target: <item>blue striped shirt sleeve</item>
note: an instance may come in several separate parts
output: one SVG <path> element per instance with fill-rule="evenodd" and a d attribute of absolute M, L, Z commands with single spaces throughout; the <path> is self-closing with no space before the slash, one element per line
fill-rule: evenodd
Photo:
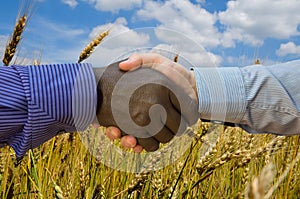
<path fill-rule="evenodd" d="M 0 67 L 0 147 L 4 146 L 11 142 L 16 132 L 22 131 L 25 123 L 27 119 L 27 103 L 24 90 L 17 71 L 12 67 Z"/>
<path fill-rule="evenodd" d="M 16 107 L 20 106 L 26 116 L 25 121 L 22 117 L 22 124 L 10 134 L 4 131 L 6 139 L 1 140 L 0 142 L 4 142 L 13 148 L 17 157 L 21 157 L 30 149 L 38 146 L 61 132 L 72 132 L 85 130 L 93 120 L 95 116 L 97 102 L 97 98 L 95 77 L 92 68 L 89 64 L 54 64 L 50 65 L 30 66 L 12 66 L 18 79 L 13 82 L 19 85 L 18 89 L 21 89 L 23 94 L 22 102 L 16 102 L 11 106 L 17 111 Z M 0 96 L 3 101 L 11 101 L 4 97 Z M 17 116 L 12 120 L 16 121 Z"/>
<path fill-rule="evenodd" d="M 199 112 L 202 119 L 213 121 L 228 122 L 236 125 L 251 133 L 271 133 L 281 135 L 289 135 L 300 134 L 300 60 L 269 66 L 256 65 L 240 68 L 236 67 L 208 68 L 193 68 L 195 74 L 199 100 Z"/>

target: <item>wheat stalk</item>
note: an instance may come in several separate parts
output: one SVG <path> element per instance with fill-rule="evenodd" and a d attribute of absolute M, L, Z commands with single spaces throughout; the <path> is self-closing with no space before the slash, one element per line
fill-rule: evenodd
<path fill-rule="evenodd" d="M 26 25 L 27 17 L 25 13 L 22 17 L 20 17 L 15 26 L 12 37 L 11 38 L 6 46 L 6 48 L 3 60 L 4 65 L 7 66 L 9 65 L 16 52 L 16 49 L 21 39 L 21 36 L 24 31 Z"/>
<path fill-rule="evenodd" d="M 63 193 L 63 192 L 60 186 L 58 185 L 57 184 L 52 177 L 51 172 L 46 168 L 45 168 L 47 173 L 49 174 L 50 178 L 50 179 L 52 182 L 54 186 L 55 195 L 57 199 L 62 199 L 64 198 Z"/>
<path fill-rule="evenodd" d="M 111 30 L 108 30 L 104 31 L 104 32 L 100 34 L 91 41 L 84 49 L 80 54 L 79 58 L 78 63 L 80 63 L 89 57 L 93 52 L 95 48 L 96 47 L 100 44 L 103 39 L 109 35 L 109 31 Z"/>
<path fill-rule="evenodd" d="M 270 186 L 273 181 L 275 176 L 274 169 L 274 165 L 271 163 L 270 163 L 264 167 L 261 173 L 258 177 L 254 178 L 252 182 L 247 187 L 245 190 L 246 191 L 245 198 L 250 199 L 262 199 L 264 198 L 266 189 Z"/>
<path fill-rule="evenodd" d="M 3 59 L 2 62 L 3 60 L 4 65 L 8 66 L 13 58 L 15 56 L 18 45 L 21 40 L 21 37 L 24 31 L 26 26 L 28 23 L 28 19 L 30 18 L 34 4 L 33 0 L 21 0 L 20 3 L 20 7 L 14 30 L 6 46 L 6 47 Z"/>
<path fill-rule="evenodd" d="M 279 176 L 278 181 L 271 187 L 267 193 L 264 198 L 267 199 L 271 198 L 271 196 L 272 196 L 274 192 L 279 186 L 287 176 L 291 170 L 292 169 L 293 169 L 295 165 L 300 159 L 300 153 L 298 153 L 295 159 L 289 164 L 287 166 L 283 173 Z M 297 172 L 296 170 L 295 172 Z"/>

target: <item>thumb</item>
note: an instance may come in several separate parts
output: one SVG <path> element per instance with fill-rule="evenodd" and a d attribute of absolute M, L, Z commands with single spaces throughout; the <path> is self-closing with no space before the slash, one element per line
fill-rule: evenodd
<path fill-rule="evenodd" d="M 153 53 L 137 54 L 135 53 L 130 56 L 128 60 L 124 61 L 119 64 L 120 69 L 126 71 L 130 70 L 134 70 L 142 66 L 143 67 L 147 67 L 152 68 L 155 66 L 159 65 L 165 61 L 167 59 L 158 54 Z M 158 68 L 157 70 L 159 71 Z"/>
<path fill-rule="evenodd" d="M 142 59 L 139 55 L 135 54 L 134 54 L 130 56 L 129 59 L 126 60 L 122 62 L 120 62 L 119 67 L 121 70 L 126 71 L 131 71 L 136 69 L 142 66 Z"/>

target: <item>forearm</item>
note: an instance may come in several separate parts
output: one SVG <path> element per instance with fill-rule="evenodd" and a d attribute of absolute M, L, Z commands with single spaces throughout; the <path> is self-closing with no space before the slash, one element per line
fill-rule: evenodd
<path fill-rule="evenodd" d="M 222 121 L 236 124 L 253 133 L 268 133 L 283 134 L 287 135 L 300 133 L 300 119 L 299 115 L 300 99 L 300 92 L 299 88 L 300 82 L 299 78 L 300 72 L 300 62 L 296 61 L 290 63 L 267 67 L 263 66 L 250 66 L 242 68 L 195 68 L 199 101 L 199 107 L 200 117 L 204 119 Z"/>

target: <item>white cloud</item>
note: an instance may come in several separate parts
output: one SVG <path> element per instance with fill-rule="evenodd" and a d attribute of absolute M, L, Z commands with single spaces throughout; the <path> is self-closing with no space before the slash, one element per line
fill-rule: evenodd
<path fill-rule="evenodd" d="M 160 28 L 165 28 L 170 29 L 181 32 L 188 37 L 194 40 L 200 44 L 206 47 L 215 47 L 219 45 L 220 41 L 219 42 L 220 35 L 217 28 L 213 25 L 217 22 L 217 15 L 210 13 L 204 9 L 198 4 L 193 4 L 192 2 L 185 0 L 171 0 L 167 1 L 146 1 L 143 8 L 137 12 L 137 17 L 140 19 L 149 20 L 154 19 L 160 22 Z M 165 35 L 163 39 L 163 37 L 159 38 L 163 40 L 165 39 L 168 40 L 170 39 L 168 35 Z"/>
<path fill-rule="evenodd" d="M 299 31 L 297 29 L 300 23 L 300 17 L 299 12 L 300 4 L 300 0 L 288 0 L 290 1 L 282 0 L 254 0 L 250 2 L 247 0 L 232 0 L 227 3 L 227 10 L 219 13 L 220 22 L 225 26 L 225 32 L 221 43 L 226 47 L 234 46 L 236 40 L 252 45 L 262 45 L 264 39 L 270 37 L 280 39 L 286 39 L 292 36 L 299 35 Z"/>
<path fill-rule="evenodd" d="M 79 3 L 75 0 L 60 0 L 65 4 L 66 4 L 72 8 L 75 8 L 78 4 Z"/>
<path fill-rule="evenodd" d="M 202 66 L 209 67 L 215 67 L 220 66 L 221 61 L 222 63 L 222 58 L 219 56 L 209 52 L 205 51 L 205 49 L 197 49 L 200 51 L 193 51 L 189 49 L 179 48 L 178 50 L 178 46 L 171 45 L 167 44 L 159 44 L 153 48 L 152 52 L 155 52 L 161 54 L 166 57 L 172 60 L 175 56 L 177 53 L 179 57 L 178 62 L 184 66 L 189 69 L 191 67 L 204 67 Z"/>
<path fill-rule="evenodd" d="M 132 47 L 136 47 L 146 45 L 149 41 L 149 36 L 145 33 L 138 32 L 138 30 L 133 30 L 127 27 L 127 20 L 124 18 L 118 18 L 114 24 L 111 24 L 111 23 L 95 27 L 92 31 L 89 36 L 92 39 L 96 37 L 99 34 L 109 29 L 110 29 L 109 35 L 106 41 L 102 44 L 107 48 L 111 48 L 126 47 L 130 46 Z"/>
<path fill-rule="evenodd" d="M 104 66 L 116 61 L 127 57 L 134 52 L 147 52 L 152 51 L 153 48 L 160 53 L 173 60 L 173 56 L 178 53 L 180 57 L 179 59 L 186 67 L 197 66 L 219 66 L 222 60 L 221 57 L 208 52 L 203 48 L 192 40 L 177 32 L 172 31 L 168 29 L 163 29 L 160 27 L 153 29 L 154 28 L 136 29 L 131 29 L 127 27 L 127 22 L 125 18 L 118 18 L 114 24 L 109 23 L 101 26 L 95 27 L 90 34 L 89 38 L 91 40 L 104 31 L 110 28 L 112 29 L 108 37 L 100 44 L 92 55 L 86 60 L 96 66 Z M 162 42 L 157 42 L 158 38 L 167 38 L 169 35 L 169 42 L 161 43 Z"/>
<path fill-rule="evenodd" d="M 94 5 L 97 10 L 104 11 L 117 12 L 120 10 L 129 10 L 134 8 L 135 7 L 140 7 L 142 4 L 142 0 L 84 0 L 87 1 L 91 4 Z"/>
<path fill-rule="evenodd" d="M 2 60 L 4 55 L 7 42 L 9 38 L 7 35 L 0 35 L 0 57 L 2 62 Z M 0 66 L 2 64 L 1 62 Z"/>
<path fill-rule="evenodd" d="M 85 33 L 85 29 L 74 28 L 67 24 L 59 23 L 54 22 L 41 17 L 36 17 L 36 22 L 35 26 L 33 26 L 31 31 L 35 33 L 39 32 L 39 36 L 43 36 L 43 41 L 50 41 L 62 39 L 65 41 L 75 40 L 73 39 L 81 36 Z"/>
<path fill-rule="evenodd" d="M 205 48 L 212 48 L 217 47 L 220 43 L 220 39 L 221 35 L 215 25 L 217 21 L 217 15 L 210 13 L 204 9 L 198 4 L 193 4 L 192 2 L 185 0 L 170 0 L 168 1 L 146 1 L 142 9 L 138 11 L 136 17 L 142 20 L 156 20 L 160 23 L 154 29 L 155 36 L 159 39 L 161 45 L 156 46 L 156 48 L 163 49 L 172 54 L 177 53 L 193 66 L 220 66 L 222 58 L 212 53 L 207 52 Z M 172 58 L 173 54 L 166 57 Z M 186 65 L 189 63 L 185 63 L 182 65 Z"/>
<path fill-rule="evenodd" d="M 118 18 L 114 24 L 111 23 L 95 27 L 88 36 L 90 40 L 94 39 L 97 35 L 109 29 L 110 29 L 109 35 L 106 37 L 87 61 L 94 64 L 101 63 L 101 66 L 104 66 L 115 61 L 128 56 L 133 52 L 151 45 L 150 42 L 150 37 L 147 32 L 131 29 L 127 27 L 127 20 L 124 18 Z"/>
<path fill-rule="evenodd" d="M 128 10 L 133 9 L 135 20 L 156 20 L 158 25 L 154 29 L 153 33 L 157 38 L 158 43 L 152 43 L 151 34 L 140 30 L 130 29 L 127 23 L 129 17 L 117 19 L 116 23 L 111 23 L 95 27 L 89 35 L 89 39 L 83 42 L 79 39 L 86 35 L 86 30 L 72 28 L 63 24 L 57 24 L 47 21 L 41 26 L 40 30 L 47 32 L 43 41 L 47 39 L 51 41 L 59 41 L 65 38 L 66 42 L 76 39 L 83 46 L 91 40 L 98 34 L 112 27 L 110 35 L 104 41 L 88 61 L 94 60 L 104 66 L 113 59 L 123 54 L 129 55 L 131 51 L 139 48 L 156 46 L 159 43 L 164 44 L 157 47 L 165 46 L 171 48 L 170 51 L 178 52 L 180 56 L 185 57 L 195 65 L 200 66 L 207 65 L 220 65 L 223 60 L 220 56 L 208 52 L 204 49 L 215 49 L 221 46 L 227 48 L 236 46 L 238 41 L 253 46 L 259 46 L 263 44 L 265 39 L 270 37 L 280 39 L 287 39 L 291 37 L 300 35 L 299 29 L 300 21 L 300 17 L 298 9 L 300 6 L 300 0 L 254 0 L 250 2 L 245 0 L 232 0 L 228 1 L 226 11 L 212 13 L 200 6 L 209 1 L 201 0 L 190 1 L 186 0 L 152 1 L 134 0 L 60 0 L 71 7 L 76 7 L 79 2 L 87 2 L 100 11 L 107 11 L 116 13 L 121 10 Z M 286 44 L 282 44 L 276 52 L 277 56 L 284 56 L 290 54 L 299 54 L 299 47 L 290 42 Z M 254 61 L 250 58 L 248 61 L 242 57 L 236 58 L 232 57 L 228 58 L 224 57 L 224 61 L 228 63 Z M 78 55 L 80 49 L 72 49 L 68 56 Z M 222 26 L 215 25 L 220 22 Z M 165 31 L 166 29 L 174 31 Z"/>
<path fill-rule="evenodd" d="M 253 56 L 249 56 L 248 54 L 242 54 L 244 55 L 234 56 L 226 56 L 226 58 L 225 58 L 228 65 L 235 67 L 240 66 L 244 66 L 253 65 L 255 62 L 256 61 Z M 264 62 L 261 64 L 265 64 L 264 61 L 264 60 L 259 60 Z"/>
<path fill-rule="evenodd" d="M 285 44 L 281 44 L 279 49 L 276 52 L 277 55 L 282 57 L 290 54 L 299 55 L 300 55 L 300 44 L 298 47 L 295 43 L 291 42 L 289 42 Z"/>
<path fill-rule="evenodd" d="M 164 42 L 162 45 L 158 45 L 161 49 L 165 49 L 166 51 L 171 53 L 172 52 L 178 54 L 182 57 L 183 57 L 194 66 L 220 66 L 221 61 L 222 61 L 221 57 L 209 52 L 207 52 L 205 48 L 194 40 L 190 38 L 185 36 L 184 34 L 177 32 L 173 30 L 167 29 L 161 27 L 157 27 L 155 30 L 155 34 L 158 39 Z"/>

